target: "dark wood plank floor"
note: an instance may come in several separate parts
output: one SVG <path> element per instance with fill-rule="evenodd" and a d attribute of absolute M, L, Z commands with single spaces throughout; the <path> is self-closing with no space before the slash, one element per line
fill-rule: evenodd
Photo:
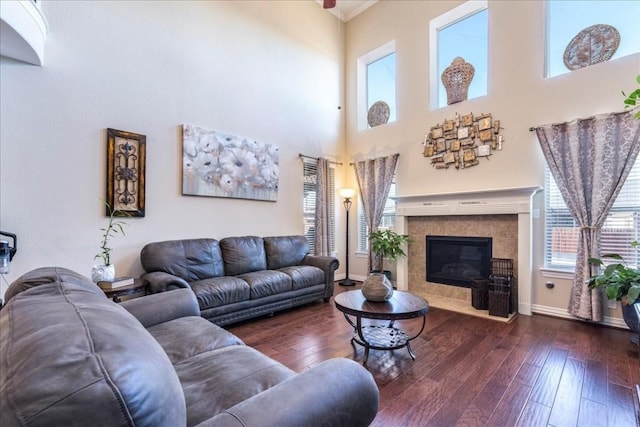
<path fill-rule="evenodd" d="M 366 368 L 373 374 L 380 391 L 380 410 L 372 426 L 555 426 L 616 427 L 637 426 L 638 405 L 634 385 L 640 382 L 638 348 L 629 342 L 630 333 L 619 329 L 542 316 L 519 316 L 509 324 L 432 308 L 427 316 L 427 325 L 423 334 L 411 344 L 418 359 L 412 361 L 406 350 L 384 351 L 371 350 Z M 331 299 L 330 303 L 318 303 L 227 327 L 248 344 L 299 372 L 333 357 L 346 357 L 362 361 L 364 351 L 358 346 L 356 355 L 350 343 L 352 330 Z M 421 322 L 415 319 L 395 323 L 410 331 L 417 331 Z M 336 292 L 355 289 L 336 286 Z"/>

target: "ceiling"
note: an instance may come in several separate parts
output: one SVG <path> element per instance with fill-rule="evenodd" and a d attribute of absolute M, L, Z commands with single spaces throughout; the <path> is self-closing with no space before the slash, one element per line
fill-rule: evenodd
<path fill-rule="evenodd" d="M 379 0 L 336 0 L 336 7 L 326 10 L 334 15 L 344 22 L 346 22 L 353 18 L 377 2 Z M 315 0 L 322 5 L 323 1 L 321 0 Z"/>

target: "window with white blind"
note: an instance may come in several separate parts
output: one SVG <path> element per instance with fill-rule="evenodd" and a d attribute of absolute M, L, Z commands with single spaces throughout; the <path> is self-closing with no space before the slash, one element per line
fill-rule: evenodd
<path fill-rule="evenodd" d="M 631 241 L 640 239 L 640 157 L 636 161 L 601 230 L 600 255 L 611 253 L 619 253 L 628 265 L 635 267 L 639 266 L 638 251 L 630 246 Z M 555 181 L 547 166 L 545 176 L 545 267 L 551 269 L 574 270 L 575 266 L 579 231 L 579 226 L 573 218 L 566 206 Z"/>
<path fill-rule="evenodd" d="M 392 182 L 379 227 L 379 229 L 394 229 L 395 225 L 396 211 L 396 201 L 392 198 L 396 196 L 396 187 L 395 182 Z M 358 203 L 358 252 L 368 252 L 369 245 L 369 241 L 368 237 L 369 231 L 362 206 L 362 203 Z"/>
<path fill-rule="evenodd" d="M 303 159 L 303 213 L 304 233 L 309 243 L 310 252 L 314 254 L 315 244 L 314 238 L 315 228 L 316 206 L 317 178 L 317 169 L 316 160 L 310 159 Z M 335 252 L 335 169 L 332 163 L 329 169 L 329 194 L 327 200 L 329 201 L 330 219 L 329 218 L 330 225 L 331 243 L 332 241 L 331 253 Z"/>

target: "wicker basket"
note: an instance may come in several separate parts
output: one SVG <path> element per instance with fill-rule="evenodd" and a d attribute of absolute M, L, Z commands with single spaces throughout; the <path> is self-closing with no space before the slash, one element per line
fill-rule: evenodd
<path fill-rule="evenodd" d="M 475 309 L 482 310 L 488 310 L 488 287 L 490 283 L 487 279 L 476 279 L 471 281 L 471 285 L 472 305 Z"/>
<path fill-rule="evenodd" d="M 499 278 L 509 278 L 513 277 L 514 270 L 513 265 L 513 259 L 495 258 L 491 258 L 491 267 L 490 278 L 496 277 Z"/>
<path fill-rule="evenodd" d="M 511 292 L 511 282 L 503 283 L 494 283 L 489 283 L 488 298 L 488 303 L 489 315 L 504 317 L 508 317 L 510 312 Z"/>

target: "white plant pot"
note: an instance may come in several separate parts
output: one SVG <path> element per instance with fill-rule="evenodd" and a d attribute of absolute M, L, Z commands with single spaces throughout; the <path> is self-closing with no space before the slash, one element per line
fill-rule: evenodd
<path fill-rule="evenodd" d="M 92 267 L 91 274 L 92 281 L 96 283 L 100 281 L 111 281 L 115 279 L 115 266 L 112 264 L 108 265 L 95 265 Z"/>
<path fill-rule="evenodd" d="M 364 280 L 361 292 L 366 300 L 381 302 L 390 299 L 393 294 L 393 286 L 384 273 L 372 273 Z"/>

